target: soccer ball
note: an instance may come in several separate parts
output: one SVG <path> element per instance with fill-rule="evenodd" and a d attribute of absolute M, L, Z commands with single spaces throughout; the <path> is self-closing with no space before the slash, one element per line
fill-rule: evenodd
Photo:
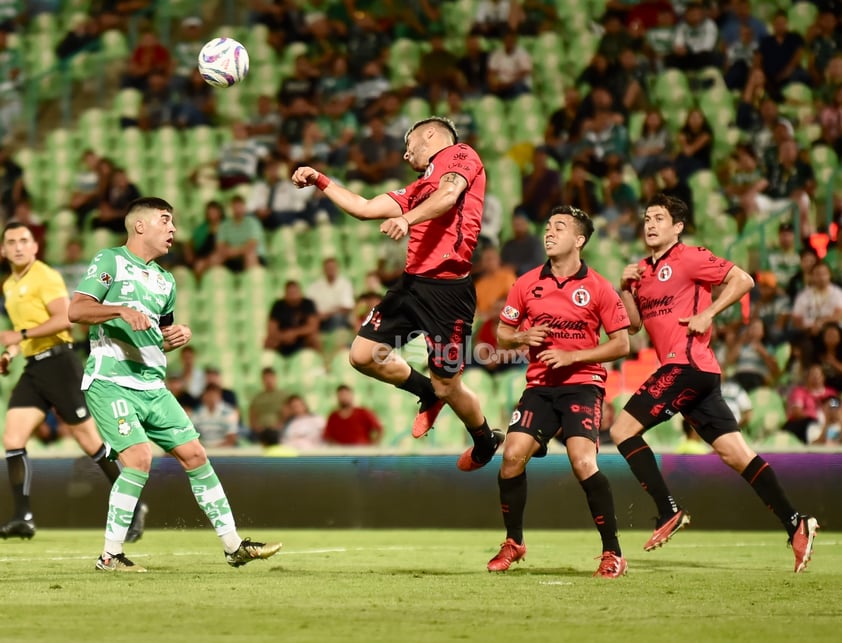
<path fill-rule="evenodd" d="M 198 57 L 198 68 L 204 80 L 209 84 L 216 87 L 228 87 L 240 81 L 247 75 L 249 67 L 249 57 L 246 48 L 236 40 L 222 37 L 214 39 L 206 43 L 202 48 Z"/>

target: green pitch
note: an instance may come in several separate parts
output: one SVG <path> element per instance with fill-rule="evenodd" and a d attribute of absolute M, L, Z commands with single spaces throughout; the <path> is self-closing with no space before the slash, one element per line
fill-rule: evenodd
<path fill-rule="evenodd" d="M 842 627 L 842 540 L 838 532 L 819 532 L 812 562 L 804 575 L 792 574 L 793 558 L 781 532 L 706 532 L 688 528 L 659 551 L 642 551 L 648 532 L 621 532 L 629 574 L 618 580 L 592 579 L 599 547 L 596 531 L 527 531 L 528 558 L 505 574 L 489 574 L 484 568 L 502 540 L 502 531 L 370 531 L 320 530 L 241 533 L 257 540 L 281 539 L 286 546 L 278 556 L 237 569 L 226 566 L 217 537 L 209 530 L 154 530 L 127 550 L 129 557 L 150 569 L 148 574 L 118 574 L 93 571 L 101 542 L 101 532 L 41 530 L 32 541 L 0 541 L 0 641 L 147 641 L 151 642 L 270 641 L 471 641 L 496 642 L 621 641 L 625 643 L 664 641 L 836 641 Z"/>

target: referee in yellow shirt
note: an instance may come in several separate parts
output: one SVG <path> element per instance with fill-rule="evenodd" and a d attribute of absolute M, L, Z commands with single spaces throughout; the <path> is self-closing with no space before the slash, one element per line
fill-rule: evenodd
<path fill-rule="evenodd" d="M 20 353 L 27 360 L 24 370 L 10 397 L 3 436 L 6 461 L 15 506 L 13 519 L 0 526 L 0 537 L 33 538 L 35 526 L 29 500 L 32 470 L 25 446 L 33 432 L 45 419 L 51 408 L 70 427 L 73 437 L 113 484 L 120 472 L 117 463 L 106 457 L 106 449 L 90 414 L 81 389 L 83 367 L 73 348 L 68 316 L 69 296 L 61 275 L 36 257 L 39 248 L 30 230 L 23 223 L 11 222 L 3 230 L 2 253 L 11 265 L 11 274 L 3 284 L 6 310 L 15 330 L 0 331 L 0 342 L 5 348 L 0 357 L 0 375 L 8 375 L 10 362 Z M 139 503 L 129 532 L 130 542 L 141 538 L 147 507 Z"/>

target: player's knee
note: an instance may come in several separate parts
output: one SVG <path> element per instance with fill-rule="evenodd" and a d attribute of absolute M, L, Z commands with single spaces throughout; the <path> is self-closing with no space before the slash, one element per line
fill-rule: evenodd
<path fill-rule="evenodd" d="M 581 481 L 586 479 L 595 474 L 598 470 L 596 463 L 595 458 L 591 457 L 577 457 L 571 459 L 571 467 L 577 479 Z"/>
<path fill-rule="evenodd" d="M 430 379 L 437 397 L 446 401 L 459 391 L 461 387 L 461 380 L 457 377 L 441 377 L 431 373 Z"/>
<path fill-rule="evenodd" d="M 518 451 L 504 452 L 500 472 L 500 476 L 504 479 L 508 479 L 516 477 L 522 474 L 525 470 L 529 457 L 524 453 Z"/>
<path fill-rule="evenodd" d="M 349 352 L 348 359 L 351 366 L 358 371 L 365 373 L 371 370 L 374 361 L 371 351 L 365 350 L 361 347 L 355 347 L 353 344 Z"/>

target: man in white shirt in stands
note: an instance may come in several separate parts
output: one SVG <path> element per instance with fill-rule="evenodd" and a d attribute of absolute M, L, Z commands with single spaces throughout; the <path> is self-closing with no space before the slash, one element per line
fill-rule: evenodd
<path fill-rule="evenodd" d="M 237 445 L 239 414 L 236 408 L 223 401 L 222 396 L 222 389 L 218 384 L 210 383 L 206 386 L 201 398 L 201 403 L 192 416 L 194 426 L 200 435 L 200 442 L 206 447 L 232 447 Z"/>
<path fill-rule="evenodd" d="M 305 295 L 314 302 L 320 319 L 320 330 L 326 332 L 332 331 L 340 328 L 350 328 L 349 313 L 354 307 L 355 300 L 353 285 L 348 278 L 339 274 L 339 265 L 336 258 L 328 257 L 323 260 L 323 276 L 309 286 Z"/>

